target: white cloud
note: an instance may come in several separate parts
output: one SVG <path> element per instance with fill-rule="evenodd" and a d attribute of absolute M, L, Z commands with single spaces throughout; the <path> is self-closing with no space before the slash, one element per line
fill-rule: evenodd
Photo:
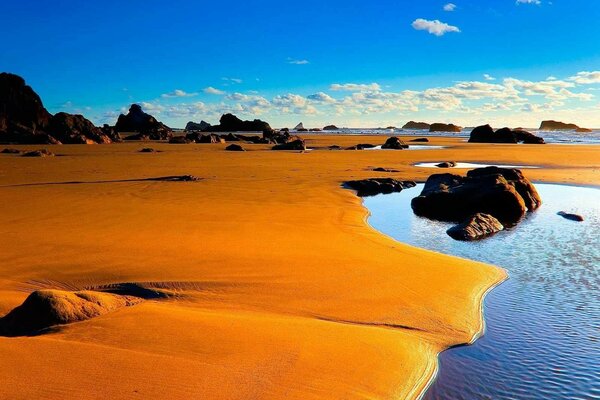
<path fill-rule="evenodd" d="M 204 93 L 209 94 L 217 95 L 221 95 L 225 94 L 225 92 L 210 86 L 203 89 Z"/>
<path fill-rule="evenodd" d="M 451 3 L 447 3 L 447 4 L 443 6 L 443 10 L 449 12 L 451 12 L 455 10 L 457 6 L 455 4 Z"/>
<path fill-rule="evenodd" d="M 309 61 L 305 59 L 296 59 L 288 58 L 287 61 L 287 63 L 297 65 L 304 65 L 309 64 Z"/>
<path fill-rule="evenodd" d="M 488 74 L 484 74 L 483 76 L 486 81 L 492 81 L 496 80 L 496 78 Z"/>
<path fill-rule="evenodd" d="M 567 80 L 572 81 L 578 84 L 593 84 L 600 83 L 600 71 L 583 71 L 578 73 Z"/>
<path fill-rule="evenodd" d="M 431 34 L 438 36 L 442 36 L 447 33 L 452 32 L 460 32 L 459 28 L 437 20 L 433 20 L 433 21 L 420 18 L 412 22 L 412 27 L 417 30 L 424 30 Z"/>
<path fill-rule="evenodd" d="M 519 4 L 532 4 L 539 5 L 541 4 L 541 0 L 516 0 L 516 3 Z"/>
<path fill-rule="evenodd" d="M 315 102 L 332 104 L 336 102 L 336 99 L 335 99 L 329 95 L 323 92 L 319 92 L 314 94 L 307 96 L 307 100 L 308 99 Z"/>
<path fill-rule="evenodd" d="M 243 82 L 243 80 L 239 78 L 222 77 L 221 79 L 226 82 L 235 84 L 239 84 Z"/>
<path fill-rule="evenodd" d="M 161 97 L 165 98 L 184 97 L 192 97 L 197 95 L 198 93 L 197 92 L 189 93 L 179 89 L 177 89 L 173 91 L 168 93 L 162 94 Z"/>
<path fill-rule="evenodd" d="M 359 84 L 353 83 L 339 84 L 335 83 L 335 84 L 330 85 L 330 90 L 335 91 L 378 91 L 381 89 L 379 84 L 375 83 L 367 84 Z"/>

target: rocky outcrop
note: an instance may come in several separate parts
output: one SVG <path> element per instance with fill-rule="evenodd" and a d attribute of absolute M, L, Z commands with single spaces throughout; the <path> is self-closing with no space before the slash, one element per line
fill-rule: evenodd
<path fill-rule="evenodd" d="M 465 241 L 471 241 L 480 240 L 490 236 L 504 229 L 504 226 L 495 218 L 491 215 L 483 213 L 476 213 L 461 223 L 447 230 L 447 234 L 456 240 Z"/>
<path fill-rule="evenodd" d="M 188 144 L 193 142 L 186 137 L 184 136 L 174 136 L 169 139 L 168 143 L 173 144 Z"/>
<path fill-rule="evenodd" d="M 594 131 L 592 129 L 584 128 L 580 128 L 582 127 L 575 129 L 575 132 L 580 133 L 590 133 Z"/>
<path fill-rule="evenodd" d="M 412 200 L 411 204 L 414 214 L 432 219 L 445 221 L 460 222 L 477 213 L 485 213 L 493 216 L 504 224 L 513 224 L 518 222 L 528 210 L 533 211 L 541 205 L 541 200 L 535 188 L 528 179 L 523 176 L 520 170 L 494 167 L 487 167 L 472 170 L 468 172 L 466 177 L 452 174 L 434 174 L 429 177 L 421 194 Z"/>
<path fill-rule="evenodd" d="M 373 196 L 379 194 L 387 194 L 400 191 L 404 189 L 416 186 L 416 183 L 412 181 L 402 181 L 390 178 L 371 178 L 369 179 L 348 181 L 344 184 L 349 188 L 357 191 L 357 195 L 362 197 Z"/>
<path fill-rule="evenodd" d="M 225 150 L 230 151 L 242 151 L 240 152 L 246 151 L 241 145 L 237 144 L 231 144 L 225 148 Z"/>
<path fill-rule="evenodd" d="M 92 122 L 88 120 L 82 115 L 59 112 L 52 117 L 47 127 L 47 132 L 52 136 L 64 144 L 81 144 L 110 143 L 113 141 L 102 129 L 95 126 Z"/>
<path fill-rule="evenodd" d="M 402 129 L 409 130 L 429 130 L 430 128 L 430 124 L 423 122 L 408 121 L 402 128 Z"/>
<path fill-rule="evenodd" d="M 436 164 L 436 167 L 441 168 L 452 168 L 457 166 L 456 162 L 452 161 L 445 161 L 447 162 L 443 162 Z"/>
<path fill-rule="evenodd" d="M 303 124 L 302 122 L 299 123 L 292 129 L 296 131 L 301 131 L 306 129 Z"/>
<path fill-rule="evenodd" d="M 188 131 L 205 131 L 210 129 L 211 125 L 208 123 L 202 120 L 200 123 L 196 123 L 192 121 L 189 121 L 186 125 L 185 130 Z"/>
<path fill-rule="evenodd" d="M 549 120 L 544 120 L 546 121 L 542 121 L 540 125 L 539 130 L 549 131 L 562 130 L 576 130 L 580 128 L 575 124 L 569 123 L 564 123 L 559 121 Z"/>
<path fill-rule="evenodd" d="M 286 143 L 278 144 L 272 147 L 272 150 L 306 150 L 305 143 L 302 139 L 298 138 L 298 139 L 293 140 Z"/>
<path fill-rule="evenodd" d="M 543 138 L 536 136 L 531 133 L 521 129 L 512 130 L 509 128 L 502 128 L 495 131 L 489 124 L 487 125 L 479 126 L 473 129 L 470 135 L 469 142 L 474 143 L 514 143 L 537 144 L 544 144 Z"/>
<path fill-rule="evenodd" d="M 211 126 L 210 129 L 211 132 L 233 132 L 256 131 L 266 133 L 268 134 L 273 132 L 273 130 L 267 122 L 257 119 L 251 121 L 247 120 L 243 121 L 234 115 L 229 113 L 221 116 L 219 125 Z"/>
<path fill-rule="evenodd" d="M 142 299 L 131 296 L 125 296 L 89 291 L 82 291 L 74 292 L 59 290 L 38 290 L 30 294 L 21 305 L 17 307 L 0 319 L 0 335 L 7 336 L 33 335 L 41 333 L 48 328 L 59 325 L 82 321 L 102 315 L 122 307 L 129 306 L 139 303 Z"/>
<path fill-rule="evenodd" d="M 566 219 L 578 222 L 580 222 L 584 221 L 584 219 L 581 215 L 569 213 L 563 212 L 565 211 L 561 211 L 556 214 Z"/>
<path fill-rule="evenodd" d="M 382 149 L 392 149 L 397 150 L 406 149 L 410 147 L 397 137 L 391 137 L 386 140 L 386 142 L 382 145 Z"/>
<path fill-rule="evenodd" d="M 185 137 L 189 140 L 196 143 L 225 143 L 225 139 L 222 139 L 219 135 L 215 134 L 202 134 L 199 132 L 191 132 L 185 135 Z"/>
<path fill-rule="evenodd" d="M 459 126 L 452 124 L 438 123 L 434 123 L 430 125 L 429 130 L 431 132 L 452 132 L 457 133 L 461 132 L 462 128 Z"/>
<path fill-rule="evenodd" d="M 324 131 L 339 130 L 339 128 L 337 126 L 333 125 L 328 125 L 323 128 Z"/>
<path fill-rule="evenodd" d="M 172 136 L 172 132 L 170 128 L 149 114 L 145 113 L 139 104 L 131 104 L 128 114 L 121 114 L 118 118 L 117 122 L 115 126 L 115 130 L 120 133 L 130 133 L 134 132 L 138 134 L 125 138 L 128 140 L 143 140 L 147 138 L 151 140 L 167 140 Z"/>

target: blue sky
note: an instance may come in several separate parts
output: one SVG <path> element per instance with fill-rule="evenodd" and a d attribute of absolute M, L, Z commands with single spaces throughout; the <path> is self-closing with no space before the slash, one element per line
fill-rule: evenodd
<path fill-rule="evenodd" d="M 596 29 L 600 14 L 600 0 L 522 0 L 382 1 L 372 2 L 347 0 L 287 2 L 281 1 L 101 1 L 25 1 L 3 1 L 0 28 L 4 42 L 0 56 L 0 69 L 21 75 L 40 94 L 49 111 L 81 112 L 96 123 L 114 123 L 118 114 L 134 101 L 171 126 L 182 127 L 188 120 L 216 122 L 222 112 L 233 112 L 244 118 L 258 117 L 278 126 L 291 126 L 302 120 L 308 127 L 334 123 L 341 126 L 365 127 L 399 125 L 410 119 L 452 122 L 463 125 L 481 124 L 538 126 L 540 119 L 555 118 L 600 128 L 600 30 Z"/>

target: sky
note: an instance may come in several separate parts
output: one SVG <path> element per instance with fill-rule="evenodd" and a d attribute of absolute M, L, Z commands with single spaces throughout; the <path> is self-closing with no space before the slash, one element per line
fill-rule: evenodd
<path fill-rule="evenodd" d="M 134 102 L 171 127 L 183 127 L 189 120 L 217 123 L 220 115 L 229 111 L 244 119 L 262 118 L 275 127 L 293 127 L 301 120 L 306 127 L 320 127 L 329 124 L 346 127 L 400 126 L 409 120 L 453 123 L 464 126 L 480 125 L 537 127 L 542 119 L 556 119 L 600 129 L 600 4 L 600 0 L 547 0 L 357 1 L 353 0 L 253 1 L 134 0 L 122 1 L 1 1 L 0 33 L 4 39 L 0 54 L 0 70 L 21 75 L 37 92 L 50 112 L 81 113 L 97 124 L 111 123 Z"/>

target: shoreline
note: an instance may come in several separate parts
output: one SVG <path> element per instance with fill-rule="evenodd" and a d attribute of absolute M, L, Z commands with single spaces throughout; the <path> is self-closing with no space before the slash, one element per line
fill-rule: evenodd
<path fill-rule="evenodd" d="M 5 312 L 24 298 L 13 284 L 42 277 L 62 282 L 80 279 L 91 283 L 129 281 L 199 282 L 208 290 L 184 292 L 193 300 L 191 304 L 169 303 L 144 304 L 70 326 L 48 337 L 15 339 L 35 352 L 52 351 L 64 343 L 73 346 L 65 361 L 85 361 L 85 343 L 95 340 L 115 353 L 102 356 L 99 366 L 109 365 L 119 353 L 118 349 L 141 352 L 139 363 L 149 362 L 155 354 L 183 357 L 196 376 L 215 370 L 197 363 L 195 352 L 183 351 L 189 346 L 213 346 L 200 360 L 229 368 L 221 391 L 205 393 L 209 388 L 170 387 L 170 396 L 200 393 L 227 396 L 233 377 L 252 376 L 245 366 L 272 359 L 276 370 L 260 368 L 275 383 L 263 389 L 263 398 L 278 398 L 285 388 L 292 398 L 323 398 L 325 392 L 358 397 L 359 392 L 377 398 L 391 398 L 393 393 L 421 397 L 435 378 L 440 353 L 452 342 L 472 343 L 484 330 L 483 299 L 506 273 L 495 267 L 420 249 L 395 241 L 370 226 L 362 200 L 338 184 L 351 178 L 382 176 L 421 180 L 436 170 L 413 167 L 406 164 L 431 157 L 467 158 L 477 155 L 490 160 L 528 157 L 567 164 L 576 158 L 578 167 L 524 172 L 534 181 L 553 179 L 565 184 L 597 182 L 596 148 L 589 146 L 558 156 L 546 145 L 497 152 L 493 146 L 454 143 L 452 149 L 403 152 L 317 151 L 306 153 L 261 151 L 268 147 L 249 144 L 250 151 L 240 155 L 223 152 L 224 145 L 175 145 L 151 143 L 164 152 L 145 156 L 135 152 L 147 142 L 99 146 L 59 146 L 65 157 L 34 160 L 0 155 L 0 185 L 35 182 L 124 179 L 190 173 L 207 179 L 193 183 L 127 183 L 90 185 L 2 187 L 10 207 L 2 212 L 16 248 L 6 250 L 1 268 L 8 286 L 0 287 L 0 311 Z M 145 379 L 180 381 L 190 375 L 175 363 L 164 361 L 163 372 L 145 370 Z M 420 330 L 374 329 L 363 324 L 388 323 L 412 326 Z M 32 368 L 7 377 L 2 382 L 14 384 L 37 372 Z M 318 138 L 324 146 L 333 139 L 344 144 L 359 143 L 357 136 L 335 137 Z M 156 337 L 143 348 L 137 342 L 146 336 L 144 329 L 152 329 Z M 47 210 L 42 206 L 58 201 L 69 205 L 69 209 Z M 81 398 L 95 389 L 82 375 Z M 398 168 L 398 173 L 377 174 L 370 167 Z M 1 364 L 5 370 L 20 353 L 13 350 Z M 93 374 L 99 383 L 109 379 L 102 367 Z M 60 367 L 55 372 L 58 378 L 76 379 Z M 292 354 L 299 355 L 292 367 L 282 360 Z M 306 314 L 332 318 L 325 325 Z M 342 319 L 358 322 L 359 326 L 339 326 Z M 244 355 L 236 364 L 227 353 Z M 7 340 L 0 337 L 0 349 L 9 349 Z M 127 379 L 136 381 L 143 377 L 134 371 Z M 440 348 L 432 359 L 424 353 Z M 44 250 L 57 260 L 44 260 Z M 154 326 L 155 319 L 172 326 Z M 433 144 L 452 140 L 431 138 Z M 275 243 L 262 238 L 286 238 Z M 114 163 L 116 157 L 124 164 L 120 169 Z M 10 385 L 0 390 L 9 397 Z M 451 299 L 456 303 L 449 307 L 443 299 Z M 176 342 L 162 341 L 175 334 Z M 235 328 L 222 328 L 223 321 Z M 237 329 L 244 329 L 243 342 Z M 30 376 L 35 386 L 41 380 Z"/>

